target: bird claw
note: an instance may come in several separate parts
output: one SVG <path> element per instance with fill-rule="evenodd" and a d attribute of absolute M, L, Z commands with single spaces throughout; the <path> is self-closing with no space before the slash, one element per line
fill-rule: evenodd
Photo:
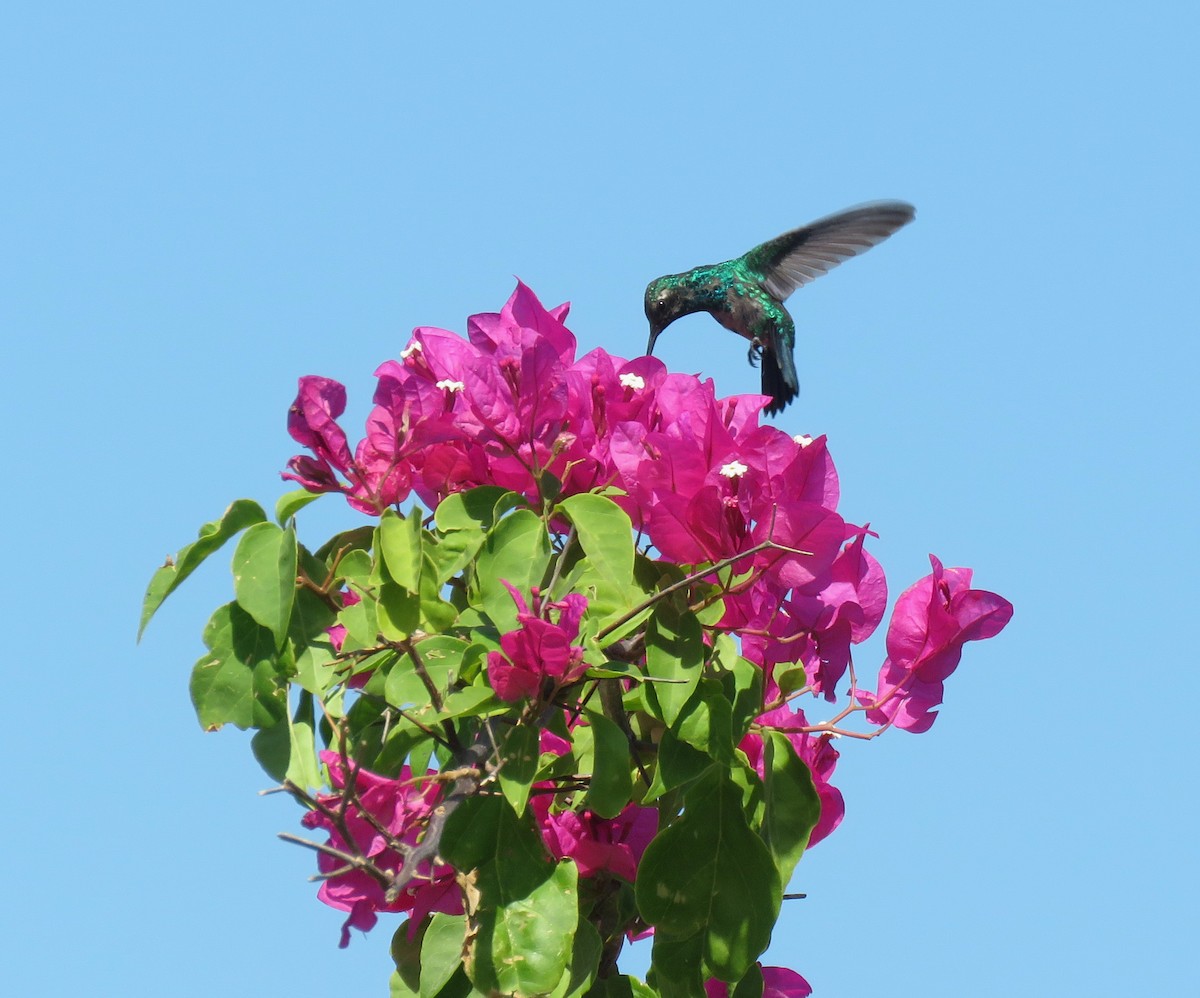
<path fill-rule="evenodd" d="M 763 344 L 756 338 L 751 341 L 748 353 L 748 361 L 751 366 L 758 367 L 763 351 Z"/>

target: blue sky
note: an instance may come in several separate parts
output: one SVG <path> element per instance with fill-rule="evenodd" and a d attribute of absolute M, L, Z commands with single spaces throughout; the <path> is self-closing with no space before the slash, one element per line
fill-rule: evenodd
<path fill-rule="evenodd" d="M 844 515 L 872 523 L 894 595 L 925 571 L 930 550 L 1014 601 L 1017 616 L 999 639 L 969 648 L 933 731 L 841 746 L 845 824 L 803 860 L 768 961 L 796 967 L 826 997 L 1177 994 L 1190 984 L 1197 887 L 1195 775 L 1196 435 L 1197 38 L 1200 16 L 1185 4 L 709 4 L 353 4 L 32 4 L 8 12 L 0 39 L 0 325 L 4 338 L 4 416 L 19 450 L 7 492 L 9 763 L 2 853 L 7 915 L 0 951 L 12 995 L 386 994 L 388 928 L 336 950 L 340 915 L 315 902 L 310 856 L 273 838 L 299 818 L 287 800 L 255 796 L 266 783 L 239 732 L 202 735 L 189 705 L 186 683 L 206 614 L 230 592 L 224 554 L 169 601 L 139 648 L 132 637 L 149 573 L 236 496 L 273 502 L 291 446 L 283 425 L 299 374 L 324 373 L 349 385 L 353 427 L 367 411 L 375 365 L 397 353 L 415 324 L 462 329 L 468 313 L 499 309 L 518 274 L 550 305 L 569 298 L 579 344 L 633 357 L 645 347 L 642 289 L 653 276 L 727 258 L 809 219 L 864 200 L 896 196 L 917 205 L 918 220 L 884 245 L 795 295 L 801 397 L 778 421 L 791 432 L 827 433 L 842 477 Z M 671 367 L 713 376 L 722 395 L 756 389 L 742 346 L 703 315 L 673 325 L 657 352 Z M 327 499 L 300 522 L 314 542 L 358 515 Z M 864 673 L 883 655 L 877 642 L 858 657 Z"/>

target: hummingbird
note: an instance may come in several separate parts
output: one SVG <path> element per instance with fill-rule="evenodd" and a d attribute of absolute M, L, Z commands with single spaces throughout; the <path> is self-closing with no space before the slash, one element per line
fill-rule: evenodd
<path fill-rule="evenodd" d="M 648 285 L 645 294 L 645 310 L 650 326 L 647 354 L 652 353 L 657 338 L 670 323 L 687 314 L 706 310 L 723 326 L 750 341 L 749 362 L 761 362 L 762 393 L 772 399 L 765 409 L 768 414 L 778 413 L 795 398 L 799 389 L 794 362 L 795 324 L 783 303 L 793 292 L 844 261 L 880 243 L 915 217 L 915 208 L 906 202 L 886 200 L 867 203 L 835 213 L 772 239 L 731 260 L 657 278 Z"/>

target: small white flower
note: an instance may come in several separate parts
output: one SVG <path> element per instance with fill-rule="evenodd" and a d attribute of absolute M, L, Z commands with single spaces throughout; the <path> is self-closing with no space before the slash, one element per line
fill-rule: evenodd
<path fill-rule="evenodd" d="M 413 340 L 400 354 L 400 359 L 406 359 L 414 353 L 423 351 L 423 347 L 419 341 Z"/>
<path fill-rule="evenodd" d="M 645 382 L 643 378 L 633 373 L 625 373 L 620 376 L 620 384 L 624 387 L 633 389 L 639 391 L 645 388 Z"/>
<path fill-rule="evenodd" d="M 723 466 L 720 470 L 721 475 L 728 478 L 738 478 L 745 474 L 748 470 L 747 466 L 736 460 Z"/>
<path fill-rule="evenodd" d="M 798 444 L 802 449 L 810 446 L 813 442 L 813 436 L 806 434 L 798 434 L 793 437 L 794 442 Z"/>
<path fill-rule="evenodd" d="M 437 388 L 446 390 L 451 393 L 460 392 L 464 390 L 465 386 L 463 382 L 449 379 L 442 379 L 435 384 Z"/>

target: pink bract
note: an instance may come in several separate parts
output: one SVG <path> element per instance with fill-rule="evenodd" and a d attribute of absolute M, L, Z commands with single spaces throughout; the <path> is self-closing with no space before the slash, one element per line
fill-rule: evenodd
<path fill-rule="evenodd" d="M 876 694 L 858 692 L 858 699 L 869 707 L 866 718 L 876 725 L 890 723 L 913 732 L 927 731 L 937 717 L 933 708 L 942 702 L 943 681 L 957 668 L 965 642 L 992 637 L 1005 627 L 1013 613 L 1012 603 L 994 593 L 970 588 L 973 573 L 967 568 L 945 569 L 937 557 L 930 555 L 933 572 L 910 587 L 897 599 L 887 634 L 888 657 L 881 669 Z"/>
<path fill-rule="evenodd" d="M 408 785 L 413 775 L 406 765 L 396 779 L 389 779 L 360 769 L 353 772 L 354 787 L 363 810 L 375 820 L 372 824 L 354 804 L 347 809 L 344 824 L 353 842 L 347 842 L 337 824 L 319 810 L 309 811 L 301 821 L 306 828 L 328 831 L 330 847 L 370 858 L 378 868 L 395 872 L 403 865 L 401 857 L 375 825 L 385 829 L 396 842 L 409 846 L 415 845 L 441 792 L 434 781 L 418 786 Z M 442 864 L 427 872 L 428 878 L 415 878 L 393 903 L 387 904 L 381 884 L 361 870 L 352 870 L 323 881 L 317 897 L 327 905 L 350 913 L 342 929 L 341 947 L 348 946 L 351 927 L 367 931 L 375 925 L 377 911 L 410 912 L 415 921 L 432 911 L 461 914 L 461 896 L 452 867 Z M 322 751 L 321 758 L 329 768 L 333 787 L 340 790 L 347 784 L 342 758 L 335 752 Z M 317 866 L 322 873 L 331 873 L 345 865 L 339 858 L 320 852 Z M 319 797 L 319 803 L 335 811 L 341 806 L 342 794 Z"/>
<path fill-rule="evenodd" d="M 778 967 L 764 967 L 760 965 L 763 981 L 762 998 L 808 998 L 812 993 L 812 988 L 802 976 L 790 969 Z M 729 986 L 723 982 L 711 979 L 705 983 L 706 998 L 729 998 Z"/>
<path fill-rule="evenodd" d="M 572 858 L 578 867 L 580 876 L 587 878 L 604 873 L 615 874 L 632 883 L 636 876 L 637 865 L 657 830 L 658 817 L 656 808 L 630 804 L 615 818 L 603 819 L 587 811 L 578 812 L 569 810 L 556 813 L 551 812 L 550 796 L 541 795 L 533 798 L 531 804 L 542 828 L 543 838 L 550 853 L 558 858 Z"/>
<path fill-rule="evenodd" d="M 518 608 L 519 628 L 500 637 L 502 652 L 488 652 L 487 665 L 489 682 L 498 697 L 509 702 L 538 696 L 544 680 L 549 679 L 560 686 L 579 679 L 587 668 L 583 660 L 583 648 L 573 643 L 578 636 L 580 623 L 587 606 L 586 596 L 570 593 L 561 601 L 535 606 L 545 617 L 530 612 L 521 593 L 505 582 Z M 553 610 L 554 621 L 547 619 Z"/>

